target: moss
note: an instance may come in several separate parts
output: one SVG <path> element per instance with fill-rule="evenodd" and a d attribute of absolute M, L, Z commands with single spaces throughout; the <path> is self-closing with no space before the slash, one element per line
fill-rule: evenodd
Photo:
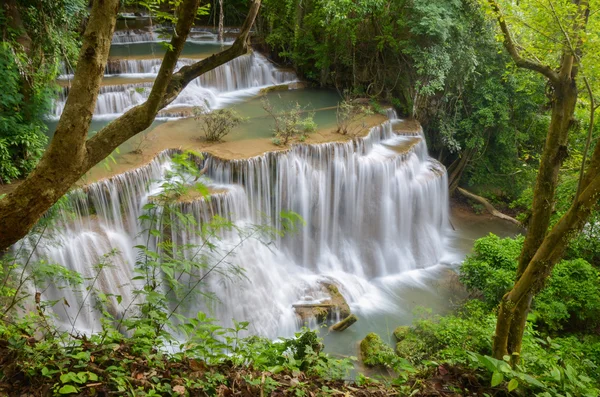
<path fill-rule="evenodd" d="M 324 283 L 325 288 L 331 297 L 331 300 L 334 305 L 338 309 L 340 313 L 340 317 L 343 318 L 348 317 L 351 313 L 349 306 L 347 302 L 343 296 L 339 291 L 336 285 L 327 283 Z"/>
<path fill-rule="evenodd" d="M 360 348 L 361 358 L 364 364 L 370 367 L 381 366 L 390 366 L 393 362 L 395 358 L 394 350 L 384 342 L 378 334 L 374 333 L 370 333 L 360 342 Z"/>
<path fill-rule="evenodd" d="M 412 334 L 405 334 L 403 339 L 396 344 L 396 354 L 410 362 L 414 363 L 424 357 L 425 346 L 423 341 Z"/>
<path fill-rule="evenodd" d="M 395 329 L 393 333 L 397 341 L 401 341 L 405 339 L 410 332 L 412 327 L 408 326 L 400 326 Z"/>
<path fill-rule="evenodd" d="M 285 84 L 281 84 L 281 85 L 270 86 L 270 87 L 263 88 L 260 90 L 260 94 L 266 94 L 271 92 L 280 91 L 284 91 L 289 90 L 289 85 Z"/>

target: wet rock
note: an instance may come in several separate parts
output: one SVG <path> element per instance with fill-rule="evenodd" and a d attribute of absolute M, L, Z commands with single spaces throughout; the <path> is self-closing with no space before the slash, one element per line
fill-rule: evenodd
<path fill-rule="evenodd" d="M 339 309 L 340 317 L 343 318 L 348 317 L 351 313 L 349 306 L 347 302 L 343 296 L 339 291 L 338 287 L 336 285 L 329 283 L 321 283 L 326 289 L 328 293 L 331 297 L 331 300 L 335 308 Z"/>
<path fill-rule="evenodd" d="M 296 82 L 288 84 L 289 91 L 290 90 L 294 90 L 303 89 L 307 87 L 308 85 L 307 83 L 302 81 L 297 81 L 299 82 Z"/>
<path fill-rule="evenodd" d="M 321 282 L 318 288 L 306 294 L 310 296 L 326 295 L 328 298 L 315 303 L 302 303 L 294 304 L 293 306 L 299 319 L 304 322 L 314 318 L 319 323 L 323 323 L 329 318 L 335 318 L 337 312 L 340 318 L 344 319 L 351 315 L 350 309 L 348 304 L 336 285 L 328 282 Z"/>
<path fill-rule="evenodd" d="M 360 349 L 361 359 L 364 364 L 369 367 L 384 366 L 389 366 L 395 357 L 394 350 L 382 340 L 378 334 L 371 332 L 360 342 Z"/>
<path fill-rule="evenodd" d="M 280 85 L 276 85 L 263 88 L 258 92 L 261 94 L 266 94 L 271 92 L 280 91 L 285 91 L 290 89 L 288 84 L 282 84 Z"/>

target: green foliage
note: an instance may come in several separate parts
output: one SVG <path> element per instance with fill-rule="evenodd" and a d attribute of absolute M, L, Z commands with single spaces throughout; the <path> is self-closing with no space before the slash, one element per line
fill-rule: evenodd
<path fill-rule="evenodd" d="M 473 248 L 474 254 L 467 257 L 460 269 L 460 280 L 467 288 L 471 292 L 481 293 L 483 301 L 490 307 L 495 307 L 500 301 L 503 295 L 513 286 L 517 268 L 517 262 L 524 240 L 522 236 L 512 239 L 508 238 L 502 239 L 495 235 L 491 234 L 476 241 Z"/>
<path fill-rule="evenodd" d="M 534 329 L 532 323 L 528 322 L 525 330 L 520 364 L 513 368 L 508 363 L 510 357 L 506 356 L 504 361 L 491 358 L 492 338 L 495 327 L 495 316 L 482 301 L 470 300 L 451 315 L 430 317 L 426 315 L 415 321 L 412 327 L 403 327 L 398 334 L 397 353 L 414 364 L 419 371 L 426 374 L 429 367 L 437 367 L 441 364 L 477 369 L 492 388 L 509 391 L 520 390 L 524 395 L 547 396 L 596 396 L 600 389 L 600 375 L 598 371 L 600 360 L 600 340 L 597 336 L 549 338 Z"/>
<path fill-rule="evenodd" d="M 43 121 L 44 112 L 49 111 L 49 101 L 50 91 L 42 86 L 33 87 L 32 96 L 26 100 L 22 88 L 22 77 L 17 63 L 15 59 L 15 54 L 7 43 L 3 41 L 0 45 L 0 75 L 3 81 L 3 88 L 0 93 L 0 182 L 6 182 L 23 177 L 34 168 L 42 152 L 47 140 L 45 133 L 46 127 Z"/>
<path fill-rule="evenodd" d="M 535 297 L 534 314 L 538 317 L 552 330 L 568 329 L 576 331 L 595 329 L 600 325 L 600 273 L 583 259 L 574 259 L 576 260 L 563 261 L 556 265 L 544 289 Z"/>
<path fill-rule="evenodd" d="M 317 126 L 314 120 L 314 112 L 308 112 L 298 103 L 291 105 L 284 109 L 275 109 L 266 97 L 263 97 L 262 102 L 263 108 L 274 121 L 273 133 L 274 135 L 272 142 L 277 145 L 287 145 L 290 140 L 297 139 L 302 142 L 306 139 L 307 134 L 315 131 Z"/>
<path fill-rule="evenodd" d="M 474 300 L 469 302 L 455 314 L 443 317 L 437 316 L 432 317 L 428 315 L 416 321 L 410 329 L 395 336 L 398 340 L 396 351 L 399 356 L 405 358 L 415 365 L 420 365 L 423 360 L 442 360 L 454 364 L 465 364 L 468 358 L 467 351 L 473 351 L 487 354 L 491 354 L 491 336 L 494 330 L 495 318 L 481 302 Z"/>
<path fill-rule="evenodd" d="M 566 330 L 581 331 L 595 329 L 600 323 L 600 273 L 584 259 L 564 260 L 555 266 L 544 288 L 533 300 L 533 317 L 537 323 L 554 331 Z M 491 309 L 498 305 L 503 295 L 512 288 L 516 276 L 517 262 L 524 239 L 523 237 L 501 239 L 491 234 L 476 241 L 474 247 L 474 254 L 468 257 L 462 265 L 460 279 L 470 292 L 481 297 L 486 306 Z"/>
<path fill-rule="evenodd" d="M 194 115 L 200 129 L 204 134 L 208 142 L 216 142 L 220 141 L 236 127 L 246 120 L 234 110 L 229 108 L 208 111 L 203 108 L 194 108 Z"/>
<path fill-rule="evenodd" d="M 0 45 L 0 76 L 4 86 L 0 94 L 0 182 L 6 183 L 26 176 L 35 166 L 40 158 L 47 141 L 46 132 L 47 128 L 43 121 L 46 114 L 50 111 L 51 101 L 54 95 L 55 79 L 62 68 L 61 61 L 73 63 L 78 52 L 77 30 L 80 22 L 85 16 L 87 2 L 80 0 L 44 0 L 40 1 L 25 0 L 16 2 L 19 21 L 5 14 L 5 7 L 0 8 L 0 28 L 3 34 L 3 41 Z"/>

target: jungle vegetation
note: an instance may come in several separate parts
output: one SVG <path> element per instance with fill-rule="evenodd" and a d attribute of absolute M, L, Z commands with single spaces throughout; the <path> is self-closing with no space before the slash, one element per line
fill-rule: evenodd
<path fill-rule="evenodd" d="M 363 98 L 392 106 L 402 115 L 420 121 L 433 155 L 447 167 L 450 191 L 458 196 L 459 187 L 476 193 L 519 220 L 525 228 L 522 236 L 504 240 L 492 235 L 479 240 L 460 270 L 460 280 L 471 296 L 450 315 L 439 317 L 423 312 L 413 326 L 396 329 L 393 349 L 378 335 L 370 335 L 364 346 L 365 363 L 389 372 L 390 376 L 377 380 L 360 375 L 352 385 L 345 382 L 351 359 L 335 359 L 323 353 L 321 343 L 309 329 L 282 343 L 256 338 L 240 340 L 237 335 L 247 324 L 224 330 L 203 315 L 175 324 L 170 306 L 156 294 L 156 280 L 149 276 L 138 292 L 148 298 L 127 328 L 131 335 L 111 326 L 110 310 L 102 312 L 108 320 L 103 333 L 87 339 L 56 331 L 49 322 L 40 302 L 25 316 L 13 311 L 24 298 L 23 269 L 11 255 L 3 256 L 0 271 L 0 392 L 11 393 L 13 384 L 35 395 L 93 395 L 115 393 L 134 395 L 232 395 L 236 389 L 245 395 L 387 395 L 427 395 L 440 382 L 447 385 L 444 394 L 571 396 L 600 395 L 600 247 L 598 203 L 600 199 L 600 145 L 595 112 L 598 107 L 600 38 L 597 1 L 587 0 L 343 0 L 260 0 L 223 2 L 227 23 L 242 25 L 233 46 L 176 72 L 176 64 L 191 27 L 200 20 L 215 23 L 218 4 L 193 0 L 149 1 L 7 0 L 0 10 L 2 41 L 0 45 L 0 181 L 4 184 L 18 181 L 17 187 L 0 197 L 0 250 L 4 250 L 44 224 L 46 214 L 88 170 L 111 154 L 120 144 L 144 130 L 192 79 L 250 50 L 250 43 L 316 86 L 335 88 L 350 99 Z M 88 132 L 118 12 L 142 7 L 169 21 L 175 29 L 148 101 L 131 109 L 88 139 Z M 57 91 L 55 80 L 65 62 L 77 67 L 67 104 L 52 139 L 48 141 L 44 118 Z M 85 289 L 95 287 L 60 268 L 45 268 L 31 276 L 76 281 Z M 168 354 L 174 331 L 188 333 L 186 349 Z M 139 265 L 148 275 L 160 270 L 159 259 L 147 260 Z M 188 293 L 176 280 L 169 286 L 182 300 Z M 181 195 L 180 186 L 173 182 L 172 190 Z"/>

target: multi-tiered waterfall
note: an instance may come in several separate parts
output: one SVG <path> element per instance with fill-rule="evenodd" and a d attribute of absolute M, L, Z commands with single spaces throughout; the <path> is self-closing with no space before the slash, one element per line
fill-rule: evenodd
<path fill-rule="evenodd" d="M 444 249 L 443 237 L 448 225 L 447 181 L 444 167 L 429 157 L 423 136 L 390 113 L 390 120 L 372 129 L 366 137 L 344 142 L 293 146 L 290 150 L 268 153 L 253 158 L 227 161 L 206 154 L 197 166 L 203 170 L 204 181 L 214 192 L 209 199 L 201 197 L 178 203 L 180 210 L 198 221 L 199 227 L 216 215 L 232 220 L 237 226 L 264 225 L 279 229 L 283 226 L 278 215 L 283 211 L 294 211 L 306 222 L 298 233 L 275 238 L 269 246 L 252 238 L 242 242 L 236 233 L 223 233 L 214 256 L 227 255 L 227 266 L 243 269 L 243 276 L 225 277 L 216 272 L 208 276 L 201 288 L 217 297 L 210 301 L 187 302 L 184 312 L 209 311 L 224 324 L 234 319 L 250 321 L 252 331 L 266 336 L 289 335 L 301 326 L 293 307 L 294 303 L 319 301 L 321 283 L 335 284 L 354 310 L 394 305 L 394 293 L 383 292 L 381 280 L 388 280 L 412 270 L 430 267 L 439 262 Z M 166 173 L 172 166 L 173 151 L 162 153 L 146 166 L 92 184 L 67 196 L 69 204 L 59 211 L 58 226 L 41 236 L 31 236 L 22 243 L 36 247 L 35 257 L 60 264 L 93 280 L 95 289 L 122 297 L 118 304 L 113 298 L 111 310 L 118 316 L 123 314 L 134 298 L 134 269 L 141 245 L 154 247 L 154 238 L 139 218 L 147 214 L 145 205 L 161 192 Z M 193 81 L 169 107 L 203 106 L 207 101 L 211 108 L 221 106 L 229 100 L 256 93 L 260 87 L 295 80 L 293 73 L 279 71 L 259 54 L 253 53 L 234 60 Z M 98 118 L 113 118 L 146 99 L 160 64 L 160 56 L 112 58 L 107 67 L 94 115 Z M 86 331 L 99 331 L 100 320 L 89 294 L 52 287 L 44 291 L 45 298 L 59 300 L 54 309 L 64 324 Z M 113 42 L 119 45 L 135 45 L 162 40 L 154 31 L 116 33 Z M 165 232 L 176 247 L 201 243 L 195 232 L 171 225 Z M 61 115 L 68 90 L 66 86 L 54 109 L 54 117 Z M 214 41 L 214 37 L 201 30 L 194 32 L 196 41 Z M 178 67 L 197 61 L 184 55 Z M 112 263 L 101 270 L 95 265 L 100 262 Z"/>
<path fill-rule="evenodd" d="M 190 310 L 212 310 L 223 323 L 234 319 L 250 321 L 255 332 L 270 336 L 292 333 L 298 324 L 292 305 L 316 289 L 322 281 L 336 284 L 352 306 L 374 290 L 373 280 L 438 263 L 443 250 L 442 238 L 448 223 L 446 176 L 443 167 L 429 156 L 422 135 L 404 130 L 402 121 L 392 120 L 372 129 L 367 137 L 350 142 L 293 146 L 289 151 L 267 153 L 261 156 L 244 160 L 226 161 L 207 155 L 200 167 L 205 169 L 206 183 L 218 192 L 209 200 L 201 198 L 180 204 L 181 210 L 202 222 L 220 214 L 240 225 L 267 223 L 279 229 L 277 213 L 287 210 L 297 212 L 306 223 L 299 233 L 277 239 L 274 246 L 268 246 L 251 239 L 240 245 L 228 262 L 244 269 L 244 276 L 231 278 L 211 275 L 203 286 L 218 298 L 208 309 L 202 301 L 192 305 Z M 94 183 L 70 197 L 76 216 L 64 215 L 64 221 L 52 237 L 61 244 L 51 244 L 44 240 L 38 249 L 40 255 L 90 277 L 96 273 L 92 266 L 114 247 L 120 252 L 111 259 L 115 266 L 104 269 L 97 283 L 101 290 L 124 296 L 120 311 L 131 299 L 131 281 L 136 254 L 135 246 L 149 241 L 139 220 L 150 197 L 158 193 L 166 170 L 170 168 L 169 153 L 163 153 L 148 165 L 107 180 Z M 100 329 L 98 319 L 93 309 L 87 307 L 77 318 L 77 327 L 91 331 Z M 171 229 L 171 239 L 177 245 L 200 243 L 192 232 Z M 239 243 L 239 236 L 224 234 L 223 247 L 230 247 Z M 81 303 L 81 298 L 71 294 L 66 300 Z"/>
<path fill-rule="evenodd" d="M 148 98 L 152 85 L 152 80 L 157 76 L 162 60 L 162 52 L 154 53 L 154 47 L 144 48 L 145 43 L 154 43 L 165 39 L 153 30 L 136 32 L 116 31 L 113 40 L 113 47 L 142 47 L 150 53 L 127 56 L 119 55 L 111 55 L 105 69 L 104 83 L 101 87 L 94 112 L 94 117 L 98 119 L 113 119 L 134 106 L 141 104 Z M 254 52 L 235 59 L 211 71 L 192 81 L 180 94 L 159 116 L 164 117 L 174 116 L 168 110 L 180 108 L 200 107 L 214 109 L 256 94 L 263 87 L 291 82 L 296 80 L 294 73 L 278 70 L 265 58 Z M 176 69 L 192 64 L 199 60 L 195 51 L 208 55 L 219 51 L 223 46 L 216 39 L 216 35 L 204 30 L 193 30 L 183 53 L 178 62 Z M 57 119 L 62 113 L 69 90 L 66 83 L 53 107 L 52 116 Z M 58 81 L 67 82 L 73 75 L 65 66 Z M 192 54 L 194 58 L 186 58 L 186 51 Z"/>

